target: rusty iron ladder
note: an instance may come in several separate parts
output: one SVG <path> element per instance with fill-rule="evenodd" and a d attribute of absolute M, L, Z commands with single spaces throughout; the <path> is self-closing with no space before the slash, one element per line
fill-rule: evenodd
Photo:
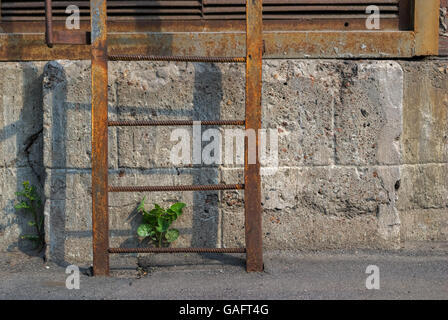
<path fill-rule="evenodd" d="M 107 0 L 90 0 L 91 26 L 91 72 L 92 110 L 92 218 L 93 240 L 93 269 L 96 276 L 109 276 L 109 255 L 120 253 L 179 253 L 186 252 L 209 253 L 246 253 L 246 271 L 251 272 L 263 272 L 261 187 L 258 132 L 261 127 L 262 54 L 262 0 L 246 0 L 246 57 L 240 57 L 157 56 L 141 55 L 109 55 L 107 48 Z M 255 131 L 256 148 L 249 148 L 247 134 L 245 138 L 244 184 L 234 184 L 166 186 L 110 186 L 108 182 L 108 128 L 119 126 L 177 126 L 194 125 L 194 120 L 142 121 L 108 121 L 108 61 L 172 61 L 218 63 L 246 63 L 245 120 L 219 120 L 201 121 L 201 125 L 244 125 L 246 129 Z M 109 248 L 109 227 L 108 196 L 109 192 L 205 191 L 203 190 L 244 190 L 245 226 L 245 248 Z M 53 31 L 52 16 L 52 0 L 45 0 L 46 16 L 46 42 L 49 47 L 58 44 L 85 44 L 89 33 L 77 31 Z M 256 153 L 256 162 L 249 161 L 249 150 Z"/>

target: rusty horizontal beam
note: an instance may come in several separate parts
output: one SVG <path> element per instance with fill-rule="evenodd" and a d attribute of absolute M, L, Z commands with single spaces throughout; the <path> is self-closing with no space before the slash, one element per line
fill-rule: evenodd
<path fill-rule="evenodd" d="M 245 253 L 247 249 L 243 248 L 111 248 L 107 251 L 112 254 L 133 253 Z"/>
<path fill-rule="evenodd" d="M 78 45 L 83 45 L 90 44 L 91 37 L 90 32 L 80 31 L 53 31 L 52 34 L 53 47 L 55 45 L 65 44 Z"/>
<path fill-rule="evenodd" d="M 336 31 L 315 32 L 303 31 L 285 31 L 283 32 L 264 32 L 263 36 L 264 44 L 264 59 L 289 58 L 342 58 L 346 57 L 373 58 L 402 58 L 414 56 L 415 33 L 411 31 L 372 31 L 366 32 L 354 31 L 350 32 Z M 109 54 L 126 54 L 130 52 L 139 53 L 147 55 L 205 56 L 245 56 L 245 34 L 241 32 L 215 33 L 186 33 L 109 33 L 108 38 Z M 67 59 L 76 60 L 90 59 L 90 47 L 86 45 L 58 45 L 51 49 L 46 47 L 44 34 L 0 34 L 0 61 L 22 61 Z"/>
<path fill-rule="evenodd" d="M 244 190 L 244 184 L 217 184 L 215 185 L 190 185 L 168 186 L 109 186 L 108 191 L 111 192 L 153 192 L 164 191 L 162 192 L 171 191 L 204 191 L 227 190 Z"/>

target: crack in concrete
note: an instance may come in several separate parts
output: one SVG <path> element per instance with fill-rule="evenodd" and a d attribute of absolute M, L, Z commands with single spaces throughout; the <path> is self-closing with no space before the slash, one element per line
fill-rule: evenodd
<path fill-rule="evenodd" d="M 42 176 L 38 173 L 31 159 L 30 158 L 31 153 L 30 149 L 36 142 L 39 138 L 43 132 L 43 128 L 42 127 L 39 131 L 33 134 L 27 138 L 24 144 L 25 144 L 24 152 L 27 160 L 27 162 L 33 173 L 36 176 L 39 183 L 43 190 L 43 188 L 44 188 L 42 180 Z"/>

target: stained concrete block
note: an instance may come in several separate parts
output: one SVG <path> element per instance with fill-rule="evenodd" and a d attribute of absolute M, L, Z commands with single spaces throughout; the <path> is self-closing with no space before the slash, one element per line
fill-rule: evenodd
<path fill-rule="evenodd" d="M 400 183 L 399 196 L 397 203 L 397 207 L 401 210 L 404 211 L 416 209 L 443 209 L 448 210 L 448 164 L 428 164 L 424 165 L 405 165 L 402 169 L 402 178 Z"/>
<path fill-rule="evenodd" d="M 401 67 L 397 62 L 367 62 L 363 63 L 353 62 L 347 62 L 339 66 L 342 77 L 341 82 L 340 95 L 335 106 L 335 149 L 336 163 L 348 165 L 375 165 L 379 164 L 396 165 L 402 163 L 401 146 L 399 142 L 403 129 L 403 72 Z"/>
<path fill-rule="evenodd" d="M 320 61 L 269 60 L 264 63 L 263 74 L 263 127 L 278 129 L 279 141 L 279 166 L 316 165 L 328 165 L 334 163 L 334 147 L 333 124 L 335 97 L 338 93 L 334 86 L 340 86 L 339 76 L 333 65 Z"/>
<path fill-rule="evenodd" d="M 264 177 L 262 185 L 263 229 L 267 245 L 272 244 L 274 248 L 284 248 L 279 244 L 284 243 L 288 249 L 297 245 L 315 248 L 322 246 L 337 246 L 346 241 L 348 245 L 395 247 L 399 245 L 400 219 L 395 205 L 397 197 L 394 185 L 400 178 L 400 171 L 398 167 L 301 167 L 297 168 L 281 168 L 274 176 Z M 222 213 L 223 245 L 227 247 L 244 244 L 244 204 L 243 191 L 223 191 Z M 222 173 L 222 180 L 227 183 L 234 181 L 242 176 L 241 170 L 233 169 L 225 169 Z M 331 232 L 322 233 L 326 227 L 333 228 Z M 348 229 L 344 223 L 350 225 L 350 234 L 346 234 Z"/>
<path fill-rule="evenodd" d="M 50 168 L 89 168 L 91 156 L 91 92 L 90 63 L 86 61 L 54 61 L 48 63 L 45 67 L 43 78 L 43 91 L 44 115 L 43 120 L 44 158 L 44 166 Z M 112 128 L 109 131 L 109 165 L 112 169 L 117 167 L 117 144 L 116 129 Z M 113 88 L 109 88 L 110 103 L 114 102 Z M 109 117 L 113 121 L 115 112 L 111 106 L 109 112 Z"/>
<path fill-rule="evenodd" d="M 358 215 L 377 213 L 379 205 L 387 205 L 395 203 L 395 189 L 384 181 L 391 176 L 399 180 L 399 171 L 394 167 L 299 167 L 297 168 L 280 168 L 275 175 L 263 177 L 262 183 L 263 191 L 262 203 L 265 210 L 276 210 L 280 211 L 286 208 L 303 208 L 324 215 L 344 216 L 348 218 Z M 235 169 L 224 169 L 222 173 L 222 181 L 226 183 L 233 181 L 241 181 L 242 171 Z M 234 191 L 226 191 L 225 194 L 234 194 Z M 232 201 L 229 206 L 236 205 Z"/>
<path fill-rule="evenodd" d="M 404 243 L 411 241 L 447 241 L 448 237 L 448 211 L 445 207 L 444 209 L 422 209 L 408 210 L 400 212 L 400 218 L 401 222 L 400 235 L 401 241 Z"/>
<path fill-rule="evenodd" d="M 404 125 L 402 141 L 405 163 L 411 164 L 432 163 L 446 163 L 448 159 L 448 74 L 448 62 L 444 61 L 426 61 L 422 62 L 400 62 L 405 72 L 404 101 Z"/>
<path fill-rule="evenodd" d="M 292 210 L 289 208 L 280 212 L 269 210 L 263 212 L 263 245 L 265 249 L 288 250 L 292 249 L 307 250 L 346 248 L 378 248 L 390 246 L 391 244 L 382 240 L 378 234 L 377 219 L 371 215 L 357 216 L 350 219 L 336 216 L 327 216 L 308 214 L 304 211 Z M 244 234 L 244 212 L 239 212 L 224 209 L 222 214 L 223 228 L 223 247 L 245 247 Z"/>
<path fill-rule="evenodd" d="M 42 70 L 45 63 L 39 62 L 30 62 L 26 63 L 2 63 L 1 67 L 0 90 L 0 167 L 15 167 L 42 166 L 42 157 L 41 153 L 42 145 L 42 136 L 39 134 L 42 129 Z"/>
<path fill-rule="evenodd" d="M 263 98 L 264 116 L 263 121 L 264 125 L 278 129 L 279 133 L 279 148 L 280 166 L 303 165 L 327 165 L 331 164 L 356 165 L 401 164 L 401 147 L 399 141 L 402 132 L 403 88 L 403 72 L 401 66 L 394 62 L 331 62 L 323 60 L 312 61 L 274 60 L 265 62 L 264 75 Z"/>

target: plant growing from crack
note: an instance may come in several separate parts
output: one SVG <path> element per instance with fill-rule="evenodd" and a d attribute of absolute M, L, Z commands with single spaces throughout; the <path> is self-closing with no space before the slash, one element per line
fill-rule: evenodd
<path fill-rule="evenodd" d="M 35 243 L 35 249 L 43 250 L 44 244 L 44 216 L 41 211 L 42 205 L 42 201 L 36 190 L 36 187 L 30 184 L 29 181 L 23 181 L 23 189 L 20 191 L 15 193 L 18 198 L 18 203 L 13 207 L 17 210 L 24 210 L 32 215 L 32 220 L 28 221 L 28 225 L 35 228 L 36 232 L 35 234 L 29 234 L 21 235 L 21 238 L 29 240 Z"/>
<path fill-rule="evenodd" d="M 143 223 L 138 227 L 137 232 L 138 236 L 152 240 L 156 247 L 161 247 L 166 244 L 174 242 L 179 236 L 179 230 L 172 228 L 170 228 L 173 222 L 182 214 L 182 210 L 187 205 L 184 203 L 178 202 L 174 204 L 167 209 L 162 208 L 158 204 L 154 204 L 154 209 L 148 211 L 144 208 L 146 197 L 142 199 L 142 200 L 136 210 L 143 215 Z"/>

